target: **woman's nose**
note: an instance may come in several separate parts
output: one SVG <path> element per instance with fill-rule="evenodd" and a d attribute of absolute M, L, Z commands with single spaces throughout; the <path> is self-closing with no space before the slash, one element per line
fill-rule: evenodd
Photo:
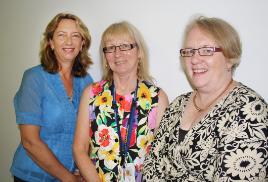
<path fill-rule="evenodd" d="M 193 56 L 191 58 L 191 63 L 194 64 L 199 63 L 202 57 L 201 55 L 200 57 L 198 50 L 194 50 Z"/>
<path fill-rule="evenodd" d="M 116 57 L 121 56 L 122 52 L 118 46 L 115 47 L 115 52 L 114 52 Z"/>
<path fill-rule="evenodd" d="M 66 44 L 72 44 L 72 36 L 66 36 L 65 41 Z"/>

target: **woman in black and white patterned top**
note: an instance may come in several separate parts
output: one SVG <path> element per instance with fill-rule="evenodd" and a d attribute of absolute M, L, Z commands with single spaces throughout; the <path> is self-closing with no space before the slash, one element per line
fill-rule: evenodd
<path fill-rule="evenodd" d="M 144 181 L 179 181 L 188 182 L 192 181 L 196 182 L 201 181 L 255 181 L 257 182 L 268 181 L 268 106 L 264 99 L 251 89 L 239 82 L 233 80 L 233 74 L 240 61 L 242 51 L 239 36 L 235 29 L 228 23 L 222 19 L 216 18 L 199 17 L 188 24 L 185 31 L 185 38 L 183 42 L 183 47 L 180 51 L 182 64 L 193 91 L 179 96 L 170 104 L 163 117 L 149 156 L 146 158 L 143 169 L 144 175 Z"/>

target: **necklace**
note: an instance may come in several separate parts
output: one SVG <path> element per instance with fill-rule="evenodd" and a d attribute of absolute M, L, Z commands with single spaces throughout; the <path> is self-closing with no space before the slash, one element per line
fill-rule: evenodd
<path fill-rule="evenodd" d="M 205 110 L 211 106 L 217 99 L 223 95 L 233 82 L 233 79 L 231 79 L 231 80 L 223 91 L 214 99 L 204 108 L 201 108 L 197 105 L 196 100 L 197 94 L 198 92 L 196 88 L 196 92 L 193 98 L 193 102 L 195 109 L 199 112 L 201 112 Z"/>

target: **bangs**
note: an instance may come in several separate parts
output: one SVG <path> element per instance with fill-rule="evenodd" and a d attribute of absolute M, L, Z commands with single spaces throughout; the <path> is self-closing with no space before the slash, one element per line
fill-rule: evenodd
<path fill-rule="evenodd" d="M 104 42 L 114 39 L 119 39 L 117 38 L 124 39 L 129 39 L 134 40 L 134 34 L 128 27 L 121 24 L 115 24 L 112 26 L 104 32 L 103 38 L 103 42 Z"/>

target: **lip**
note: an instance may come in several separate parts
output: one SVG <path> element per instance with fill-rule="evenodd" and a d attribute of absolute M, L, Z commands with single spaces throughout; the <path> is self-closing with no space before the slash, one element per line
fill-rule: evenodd
<path fill-rule="evenodd" d="M 117 65 L 121 65 L 125 63 L 125 61 L 120 61 L 122 60 L 118 61 L 114 61 L 114 64 Z"/>
<path fill-rule="evenodd" d="M 194 74 L 201 74 L 207 72 L 207 69 L 194 69 L 192 70 Z"/>
<path fill-rule="evenodd" d="M 75 48 L 62 48 L 64 52 L 65 52 L 69 53 L 74 52 Z"/>

